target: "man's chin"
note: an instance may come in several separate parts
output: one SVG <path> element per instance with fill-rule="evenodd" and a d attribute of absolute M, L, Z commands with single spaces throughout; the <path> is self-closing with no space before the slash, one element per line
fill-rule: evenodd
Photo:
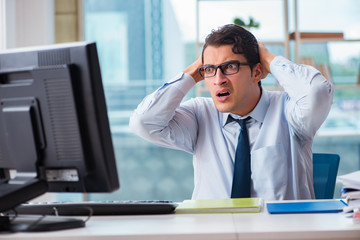
<path fill-rule="evenodd" d="M 231 111 L 231 106 L 230 108 L 229 104 L 223 103 L 215 102 L 215 106 L 218 111 L 224 113 L 232 112 Z"/>

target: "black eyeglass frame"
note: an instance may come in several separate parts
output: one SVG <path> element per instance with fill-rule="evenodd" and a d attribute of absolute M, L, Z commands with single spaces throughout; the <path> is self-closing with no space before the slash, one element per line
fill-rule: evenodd
<path fill-rule="evenodd" d="M 198 68 L 198 71 L 201 77 L 206 78 L 214 77 L 216 75 L 217 71 L 217 69 L 220 69 L 221 73 L 225 75 L 233 75 L 239 72 L 240 66 L 243 65 L 247 65 L 251 66 L 253 64 L 246 63 L 242 63 L 238 61 L 228 61 L 230 62 L 225 62 L 217 66 L 213 65 L 206 65 Z M 221 68 L 230 64 L 237 64 L 237 71 L 233 73 L 227 74 L 229 73 L 225 73 L 223 68 Z M 204 76 L 203 73 L 207 67 L 214 67 L 215 69 L 214 74 L 210 76 Z"/>

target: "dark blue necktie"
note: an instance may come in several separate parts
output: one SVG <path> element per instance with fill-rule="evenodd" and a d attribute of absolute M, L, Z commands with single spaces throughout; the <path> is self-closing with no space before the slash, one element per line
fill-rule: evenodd
<path fill-rule="evenodd" d="M 231 194 L 231 198 L 245 198 L 251 196 L 251 176 L 250 149 L 248 135 L 246 125 L 246 121 L 250 120 L 250 116 L 245 119 L 233 119 L 240 124 L 241 128 L 240 133 L 238 138 L 238 142 L 235 155 L 234 171 L 233 178 L 232 190 Z"/>

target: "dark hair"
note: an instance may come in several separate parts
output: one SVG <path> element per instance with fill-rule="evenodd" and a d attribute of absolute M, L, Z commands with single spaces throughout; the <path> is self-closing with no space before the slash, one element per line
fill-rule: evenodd
<path fill-rule="evenodd" d="M 251 71 L 253 66 L 254 65 L 261 61 L 260 60 L 258 48 L 258 44 L 256 39 L 252 33 L 240 26 L 232 24 L 228 24 L 221 27 L 217 30 L 212 30 L 212 32 L 206 37 L 205 42 L 202 53 L 202 61 L 204 61 L 204 52 L 207 46 L 213 46 L 232 45 L 232 49 L 233 53 L 238 54 L 244 54 L 245 57 L 250 65 Z"/>

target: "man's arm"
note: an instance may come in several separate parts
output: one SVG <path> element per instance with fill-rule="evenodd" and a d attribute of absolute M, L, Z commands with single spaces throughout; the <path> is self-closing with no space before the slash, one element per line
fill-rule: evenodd
<path fill-rule="evenodd" d="M 180 104 L 186 94 L 201 78 L 197 70 L 202 61 L 198 59 L 183 71 L 184 72 L 149 95 L 140 103 L 130 118 L 129 126 L 134 133 L 151 142 L 163 146 L 183 150 L 192 154 L 196 141 L 197 125 L 196 117 L 190 103 L 185 106 L 180 106 Z"/>
<path fill-rule="evenodd" d="M 262 43 L 259 43 L 259 50 L 263 73 L 263 77 L 269 73 L 273 74 L 289 97 L 286 104 L 286 115 L 290 124 L 293 128 L 296 134 L 304 140 L 312 139 L 318 129 L 325 120 L 330 110 L 333 100 L 334 89 L 332 83 L 325 79 L 318 70 L 310 66 L 296 64 L 282 57 L 279 57 L 270 53 Z"/>

